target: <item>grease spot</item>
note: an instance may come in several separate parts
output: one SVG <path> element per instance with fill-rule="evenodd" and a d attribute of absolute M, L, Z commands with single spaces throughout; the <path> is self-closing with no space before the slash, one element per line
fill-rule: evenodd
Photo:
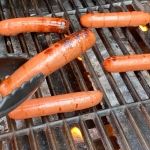
<path fill-rule="evenodd" d="M 60 113 L 62 110 L 60 106 L 59 109 Z"/>
<path fill-rule="evenodd" d="M 57 43 L 53 46 L 55 46 L 57 48 L 61 45 Z"/>
<path fill-rule="evenodd" d="M 78 108 L 78 104 L 76 104 L 76 110 Z"/>
<path fill-rule="evenodd" d="M 51 53 L 53 49 L 51 48 L 49 48 L 45 50 L 44 54 L 50 54 Z"/>

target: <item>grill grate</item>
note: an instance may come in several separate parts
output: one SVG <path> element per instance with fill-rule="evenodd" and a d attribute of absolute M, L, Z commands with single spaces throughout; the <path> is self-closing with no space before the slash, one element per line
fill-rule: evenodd
<path fill-rule="evenodd" d="M 138 28 L 106 28 L 102 29 L 93 29 L 97 37 L 97 41 L 94 47 L 79 58 L 73 61 L 49 76 L 47 78 L 35 95 L 36 97 L 40 97 L 50 95 L 55 95 L 74 91 L 74 92 L 86 90 L 100 89 L 105 95 L 102 103 L 92 108 L 86 110 L 35 118 L 19 121 L 15 121 L 5 117 L 0 120 L 0 128 L 1 132 L 0 137 L 0 149 L 25 149 L 40 149 L 44 150 L 51 149 L 59 149 L 63 150 L 70 149 L 88 149 L 92 150 L 96 149 L 101 150 L 108 149 L 112 150 L 127 149 L 131 149 L 148 150 L 150 146 L 149 132 L 150 122 L 150 76 L 149 71 L 143 71 L 123 73 L 117 73 L 113 74 L 105 72 L 102 65 L 102 62 L 106 57 L 114 55 L 124 55 L 136 53 L 147 53 L 150 51 L 149 32 L 143 32 Z M 110 0 L 52 0 L 19 0 L 0 0 L 0 16 L 1 20 L 9 18 L 28 16 L 55 16 L 64 17 L 70 21 L 71 25 L 69 33 L 79 30 L 81 27 L 79 23 L 79 16 L 83 13 L 91 11 L 98 11 L 102 12 L 115 11 L 142 10 L 149 10 L 149 2 L 145 1 L 131 0 L 122 1 Z M 31 57 L 42 50 L 46 48 L 51 44 L 61 39 L 65 35 L 60 35 L 56 33 L 27 33 L 12 37 L 0 37 L 1 54 L 6 53 L 19 53 L 27 54 Z M 73 129 L 79 132 L 78 137 L 75 137 L 71 131 Z"/>

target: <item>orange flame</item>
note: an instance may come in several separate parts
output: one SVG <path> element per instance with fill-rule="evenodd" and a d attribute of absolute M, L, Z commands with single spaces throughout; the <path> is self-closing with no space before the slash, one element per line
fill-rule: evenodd
<path fill-rule="evenodd" d="M 72 136 L 76 143 L 77 142 L 83 142 L 84 140 L 83 141 L 83 136 L 80 129 L 77 127 L 73 127 L 71 130 L 71 132 Z"/>
<path fill-rule="evenodd" d="M 78 60 L 81 61 L 82 61 L 82 58 L 81 57 L 77 57 Z"/>
<path fill-rule="evenodd" d="M 147 32 L 148 31 L 148 27 L 145 25 L 139 25 L 139 29 L 144 32 Z"/>

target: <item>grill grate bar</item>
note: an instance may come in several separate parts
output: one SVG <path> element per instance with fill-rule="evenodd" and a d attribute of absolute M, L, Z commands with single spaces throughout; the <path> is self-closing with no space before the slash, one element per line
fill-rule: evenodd
<path fill-rule="evenodd" d="M 96 128 L 99 129 L 100 135 L 101 133 L 101 138 L 104 144 L 106 149 L 114 150 L 113 146 L 110 141 L 110 140 L 107 135 L 105 130 L 104 129 L 104 125 L 102 125 L 102 122 L 99 118 L 97 114 L 96 116 L 95 122 L 96 124 Z"/>
<path fill-rule="evenodd" d="M 89 59 L 87 55 L 85 54 L 84 53 L 84 58 L 86 62 L 87 66 L 86 66 L 88 70 L 89 68 L 89 72 L 91 72 L 91 76 L 94 78 L 91 78 L 95 81 L 93 81 L 97 89 L 100 89 L 104 94 L 104 101 L 105 99 L 104 104 L 107 109 L 107 107 L 111 108 L 111 105 L 103 89 L 101 84 L 100 83 L 98 78 L 95 72 Z"/>
<path fill-rule="evenodd" d="M 141 108 L 143 106 L 139 106 L 141 107 L 138 107 L 138 109 L 134 109 L 133 107 L 129 108 L 130 112 L 132 115 L 135 121 L 136 125 L 140 128 L 141 132 L 143 135 L 143 136 L 145 139 L 149 147 L 149 135 L 148 137 L 149 133 L 149 127 L 148 120 L 145 115 L 142 111 Z M 145 122 L 144 124 L 142 123 Z"/>
<path fill-rule="evenodd" d="M 1 134 L 0 139 L 1 140 L 6 138 L 9 137 L 11 138 L 13 135 L 19 136 L 20 135 L 28 135 L 31 130 L 36 131 L 37 129 L 37 131 L 41 129 L 45 129 L 47 127 L 45 126 L 52 127 L 58 126 L 58 125 L 63 123 L 63 121 L 69 122 L 71 123 L 73 121 L 79 120 L 80 116 L 76 116 L 74 117 L 73 117 L 56 121 L 52 122 L 49 122 L 43 123 L 39 125 L 34 126 L 30 125 L 27 125 L 29 126 L 23 129 L 14 131 L 15 132 L 10 132 Z M 150 100 L 144 100 L 146 101 L 142 101 L 128 104 L 116 107 L 111 108 L 109 109 L 105 109 L 97 112 L 98 116 L 108 116 L 110 115 L 112 111 L 116 111 L 123 110 L 126 108 L 135 107 L 140 106 L 138 105 L 143 104 L 147 106 L 150 102 Z M 89 118 L 94 117 L 92 116 L 96 114 L 94 113 L 89 113 L 88 115 L 84 114 L 85 115 L 80 115 L 84 118 L 87 118 L 85 117 L 89 116 Z M 29 119 L 27 122 L 29 123 Z M 51 135 L 50 133 L 49 135 Z"/>
<path fill-rule="evenodd" d="M 64 126 L 68 139 L 68 140 L 70 144 L 70 146 L 72 150 L 75 150 L 75 146 L 71 135 L 69 129 L 69 128 L 66 122 L 64 120 Z"/>
<path fill-rule="evenodd" d="M 124 134 L 127 141 L 131 148 L 132 149 L 136 149 L 138 148 L 139 150 L 142 149 L 142 144 L 141 144 L 137 135 L 137 134 L 134 129 L 131 125 L 130 121 L 129 121 L 127 116 L 126 116 L 124 111 L 126 110 L 124 109 L 119 109 L 121 110 L 116 110 L 114 111 L 118 121 L 120 124 L 123 134 Z M 116 129 L 117 136 L 118 134 L 118 139 L 121 139 L 120 134 L 117 133 L 118 127 Z M 124 142 L 124 139 L 123 141 L 121 140 L 120 142 Z M 111 120 L 111 117 L 110 118 Z"/>
<path fill-rule="evenodd" d="M 45 148 L 54 149 L 97 149 L 96 142 L 102 143 L 104 149 L 116 149 L 112 140 L 106 128 L 104 117 L 107 118 L 114 131 L 119 145 L 121 149 L 133 149 L 137 148 L 148 149 L 149 145 L 148 140 L 149 132 L 146 132 L 149 126 L 149 120 L 150 86 L 150 80 L 149 71 L 142 71 L 117 74 L 110 74 L 105 71 L 102 65 L 102 61 L 108 56 L 117 55 L 147 52 L 149 51 L 149 45 L 145 35 L 140 32 L 138 28 L 134 29 L 140 38 L 145 47 L 143 48 L 130 28 L 112 28 L 110 29 L 93 29 L 97 37 L 97 41 L 93 48 L 91 49 L 85 54 L 81 56 L 82 62 L 77 59 L 68 64 L 48 77 L 47 78 L 42 86 L 35 95 L 37 97 L 43 97 L 46 95 L 54 95 L 76 91 L 99 89 L 104 92 L 104 97 L 103 102 L 95 107 L 81 111 L 69 113 L 59 114 L 29 119 L 24 121 L 14 121 L 7 119 L 9 130 L 0 135 L 0 139 L 2 148 L 7 144 L 8 149 L 14 148 L 17 149 L 24 148 L 39 149 Z M 95 0 L 82 1 L 70 0 L 53 0 L 55 1 L 47 0 L 42 1 L 38 0 L 29 0 L 31 1 L 22 0 L 18 2 L 15 0 L 2 0 L 0 4 L 0 19 L 28 16 L 59 16 L 70 20 L 71 26 L 68 34 L 78 30 L 82 28 L 79 23 L 79 18 L 82 13 L 93 11 L 105 12 L 110 11 L 128 11 L 130 6 L 134 9 L 138 9 L 144 5 L 139 4 L 136 8 L 137 3 L 135 0 L 133 5 L 131 0 L 118 2 Z M 32 56 L 46 48 L 51 44 L 59 40 L 65 36 L 62 34 L 60 35 L 56 33 L 25 33 L 12 37 L 0 37 L 0 44 L 2 48 L 2 53 L 26 53 L 30 56 Z M 83 135 L 84 142 L 79 144 L 75 142 L 71 133 L 71 126 L 78 126 Z M 22 146 L 28 143 L 30 145 L 25 148 Z M 43 90 L 45 86 L 48 88 L 47 92 Z M 139 125 L 142 120 L 144 124 L 144 126 Z M 145 5 L 146 1 L 140 1 Z M 144 116 L 141 120 L 139 120 L 140 116 Z M 92 121 L 95 126 L 92 128 Z"/>
<path fill-rule="evenodd" d="M 144 115 L 148 124 L 150 124 L 150 117 L 147 109 L 144 104 L 141 104 L 139 105 L 140 109 Z"/>
<path fill-rule="evenodd" d="M 26 44 L 25 39 L 23 35 L 18 35 L 18 40 L 20 44 L 21 49 L 23 53 L 27 53 L 30 57 L 30 55 Z M 15 9 L 14 6 L 13 2 L 10 0 L 9 0 L 10 8 L 11 12 L 14 17 L 17 17 L 17 14 Z"/>
<path fill-rule="evenodd" d="M 4 40 L 6 45 L 5 48 L 6 46 L 6 51 L 9 53 L 13 53 L 14 51 L 12 47 L 12 46 L 11 42 L 10 37 L 4 37 Z M 5 19 L 5 17 L 3 13 L 3 10 L 1 4 L 0 5 L 0 12 L 1 20 L 4 19 Z"/>
<path fill-rule="evenodd" d="M 133 125 L 135 130 L 136 130 L 137 135 L 139 136 L 139 140 L 141 140 L 143 148 L 144 146 L 146 150 L 150 149 L 149 148 L 149 145 L 145 139 L 143 135 L 137 125 L 132 115 L 128 109 L 126 109 L 126 112 L 129 118 L 129 120 L 130 120 L 132 125 Z"/>
<path fill-rule="evenodd" d="M 80 122 L 80 124 L 85 137 L 86 141 L 88 144 L 89 149 L 94 150 L 94 146 L 92 140 L 86 127 L 85 126 L 84 122 L 83 121 L 81 117 Z"/>
<path fill-rule="evenodd" d="M 131 147 L 130 147 L 128 142 L 122 129 L 121 130 L 121 126 L 114 112 L 112 112 L 114 111 L 110 112 L 110 116 L 109 117 L 110 121 L 114 127 L 116 132 L 117 135 L 118 133 L 118 142 L 119 140 L 120 139 L 124 139 L 119 141 L 122 143 L 119 145 L 122 146 L 122 149 L 131 149 Z"/>

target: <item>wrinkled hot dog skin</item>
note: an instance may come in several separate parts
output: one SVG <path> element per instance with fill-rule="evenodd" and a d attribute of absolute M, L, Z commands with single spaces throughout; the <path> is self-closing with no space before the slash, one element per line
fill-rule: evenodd
<path fill-rule="evenodd" d="M 26 17 L 24 18 L 17 18 L 9 19 L 1 21 L 0 22 L 0 35 L 11 36 L 16 35 L 20 33 L 29 32 L 53 32 L 62 33 L 69 29 L 69 22 L 63 18 L 59 18 L 45 17 Z"/>
<path fill-rule="evenodd" d="M 39 73 L 44 73 L 42 74 L 48 75 L 53 72 L 60 68 L 74 59 L 80 55 L 93 46 L 96 40 L 94 33 L 89 29 L 86 29 L 82 30 L 72 34 L 61 40 L 52 45 L 48 48 L 43 51 L 32 58 L 27 62 L 19 68 L 11 75 L 0 83 L 0 91 L 1 95 L 8 95 L 11 91 L 20 86 L 23 82 L 27 81 L 32 77 Z"/>

